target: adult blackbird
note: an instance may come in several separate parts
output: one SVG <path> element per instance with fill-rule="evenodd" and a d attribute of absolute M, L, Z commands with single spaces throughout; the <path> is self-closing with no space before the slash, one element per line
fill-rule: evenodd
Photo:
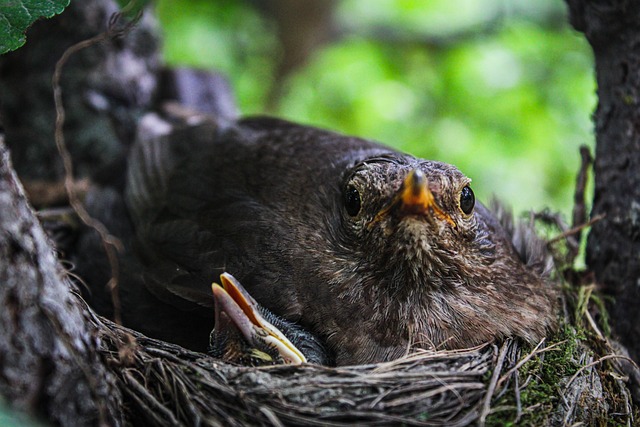
<path fill-rule="evenodd" d="M 413 347 L 461 348 L 513 335 L 535 343 L 554 325 L 555 292 L 526 260 L 532 251 L 516 252 L 511 237 L 487 208 L 476 202 L 467 177 L 451 164 L 419 159 L 372 142 L 271 118 L 250 118 L 226 123 L 209 121 L 136 143 L 129 161 L 126 202 L 136 230 L 138 251 L 144 256 L 143 279 L 150 292 L 166 303 L 185 309 L 212 305 L 211 284 L 224 272 L 232 274 L 258 302 L 272 312 L 307 329 L 325 343 L 338 365 L 384 361 L 400 357 Z"/>

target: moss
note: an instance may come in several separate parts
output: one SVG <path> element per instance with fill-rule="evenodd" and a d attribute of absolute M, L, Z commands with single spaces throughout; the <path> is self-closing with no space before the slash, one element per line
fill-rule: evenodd
<path fill-rule="evenodd" d="M 640 410 L 633 405 L 633 419 L 627 413 L 628 402 L 621 390 L 626 387 L 621 381 L 614 365 L 615 358 L 601 359 L 612 352 L 610 344 L 601 337 L 609 335 L 608 317 L 603 299 L 594 293 L 594 286 L 568 287 L 564 289 L 571 319 L 560 318 L 558 331 L 548 338 L 545 350 L 536 354 L 518 369 L 518 382 L 521 411 L 518 418 L 515 384 L 514 379 L 492 402 L 492 411 L 486 421 L 486 426 L 553 425 L 563 424 L 566 402 L 574 399 L 577 403 L 571 416 L 587 425 L 602 426 L 626 426 L 630 419 L 637 420 Z M 516 360 L 522 360 L 532 349 L 523 348 Z M 580 381 L 586 381 L 582 387 L 569 388 L 570 380 L 574 386 Z M 583 369 L 588 363 L 594 363 L 590 369 Z M 597 376 L 591 379 L 590 372 Z M 573 379 L 578 372 L 578 377 Z"/>
<path fill-rule="evenodd" d="M 520 374 L 520 382 L 523 383 L 529 380 L 528 386 L 521 391 L 521 398 L 523 410 L 523 422 L 529 421 L 533 424 L 538 425 L 546 424 L 559 402 L 560 385 L 580 369 L 580 355 L 579 342 L 584 339 L 573 327 L 565 324 L 548 345 L 556 345 L 552 349 L 544 353 L 541 357 L 530 361 L 525 364 Z M 530 411 L 526 408 L 537 408 Z"/>
<path fill-rule="evenodd" d="M 549 424 L 551 418 L 560 401 L 560 384 L 573 375 L 580 369 L 580 341 L 585 338 L 569 325 L 563 323 L 558 332 L 550 337 L 547 346 L 548 350 L 540 353 L 533 357 L 519 369 L 518 378 L 518 384 L 520 388 L 520 400 L 522 413 L 517 423 L 515 421 L 517 417 L 517 404 L 513 380 L 505 393 L 493 403 L 493 407 L 500 408 L 499 412 L 494 410 L 486 422 L 486 426 L 527 425 L 544 425 Z M 525 350 L 521 357 L 527 355 Z"/>

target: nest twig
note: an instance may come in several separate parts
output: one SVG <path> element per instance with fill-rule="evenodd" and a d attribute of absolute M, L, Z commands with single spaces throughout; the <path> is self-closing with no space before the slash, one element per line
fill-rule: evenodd
<path fill-rule="evenodd" d="M 399 360 L 380 364 L 333 368 L 315 365 L 250 368 L 229 365 L 202 354 L 189 351 L 175 345 L 149 338 L 96 316 L 92 319 L 99 328 L 102 353 L 117 379 L 117 384 L 124 396 L 125 419 L 132 424 L 149 423 L 156 425 L 217 425 L 223 422 L 229 425 L 344 425 L 356 423 L 374 425 L 396 423 L 421 426 L 462 426 L 472 424 L 500 424 L 496 420 L 539 420 L 542 413 L 547 423 L 553 420 L 569 423 L 606 419 L 615 413 L 616 421 L 631 426 L 634 420 L 634 409 L 625 383 L 619 377 L 611 382 L 612 369 L 606 362 L 615 362 L 614 357 L 595 359 L 592 351 L 574 336 L 572 341 L 562 337 L 550 346 L 542 342 L 532 350 L 527 350 L 518 341 L 508 340 L 499 347 L 491 345 L 457 351 L 420 351 Z M 558 370 L 559 358 L 573 368 L 560 367 L 565 377 L 556 384 L 547 384 L 552 378 L 544 378 L 547 370 Z M 555 388 L 548 396 L 538 396 L 541 386 Z"/>
<path fill-rule="evenodd" d="M 356 422 L 373 424 L 404 423 L 408 425 L 466 425 L 478 418 L 486 391 L 485 377 L 490 373 L 498 349 L 491 346 L 458 351 L 420 352 L 397 361 L 382 364 L 335 368 L 313 365 L 295 367 L 286 365 L 264 368 L 247 368 L 228 365 L 201 354 L 188 351 L 178 346 L 148 338 L 100 318 L 103 327 L 102 338 L 104 355 L 112 365 L 120 366 L 117 379 L 128 400 L 127 407 L 131 422 L 142 421 L 160 424 L 214 425 L 223 420 L 231 425 L 262 424 L 277 424 L 339 425 Z M 122 355 L 122 347 L 130 348 L 132 355 Z M 511 350 L 518 346 L 510 341 L 504 345 Z M 517 351 L 510 351 L 512 360 Z"/>

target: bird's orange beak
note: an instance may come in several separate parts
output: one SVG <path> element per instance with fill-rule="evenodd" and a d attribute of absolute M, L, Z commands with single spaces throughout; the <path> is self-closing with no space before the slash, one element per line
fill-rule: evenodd
<path fill-rule="evenodd" d="M 428 182 L 424 172 L 419 169 L 413 169 L 404 180 L 401 187 L 391 203 L 381 210 L 376 216 L 373 222 L 374 223 L 386 216 L 391 209 L 398 205 L 401 212 L 406 215 L 424 215 L 431 211 L 439 218 L 449 223 L 452 227 L 456 227 L 456 224 L 451 217 L 440 208 L 435 200 L 434 196 L 428 186 Z"/>

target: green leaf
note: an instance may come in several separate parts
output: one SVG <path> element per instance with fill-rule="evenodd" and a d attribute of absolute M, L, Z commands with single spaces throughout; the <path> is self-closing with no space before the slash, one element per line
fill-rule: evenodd
<path fill-rule="evenodd" d="M 65 8 L 69 4 L 70 0 L 5 0 L 0 3 L 0 54 L 19 48 L 25 43 L 26 39 L 25 32 L 29 26 L 42 17 L 49 18 L 62 12 Z"/>

